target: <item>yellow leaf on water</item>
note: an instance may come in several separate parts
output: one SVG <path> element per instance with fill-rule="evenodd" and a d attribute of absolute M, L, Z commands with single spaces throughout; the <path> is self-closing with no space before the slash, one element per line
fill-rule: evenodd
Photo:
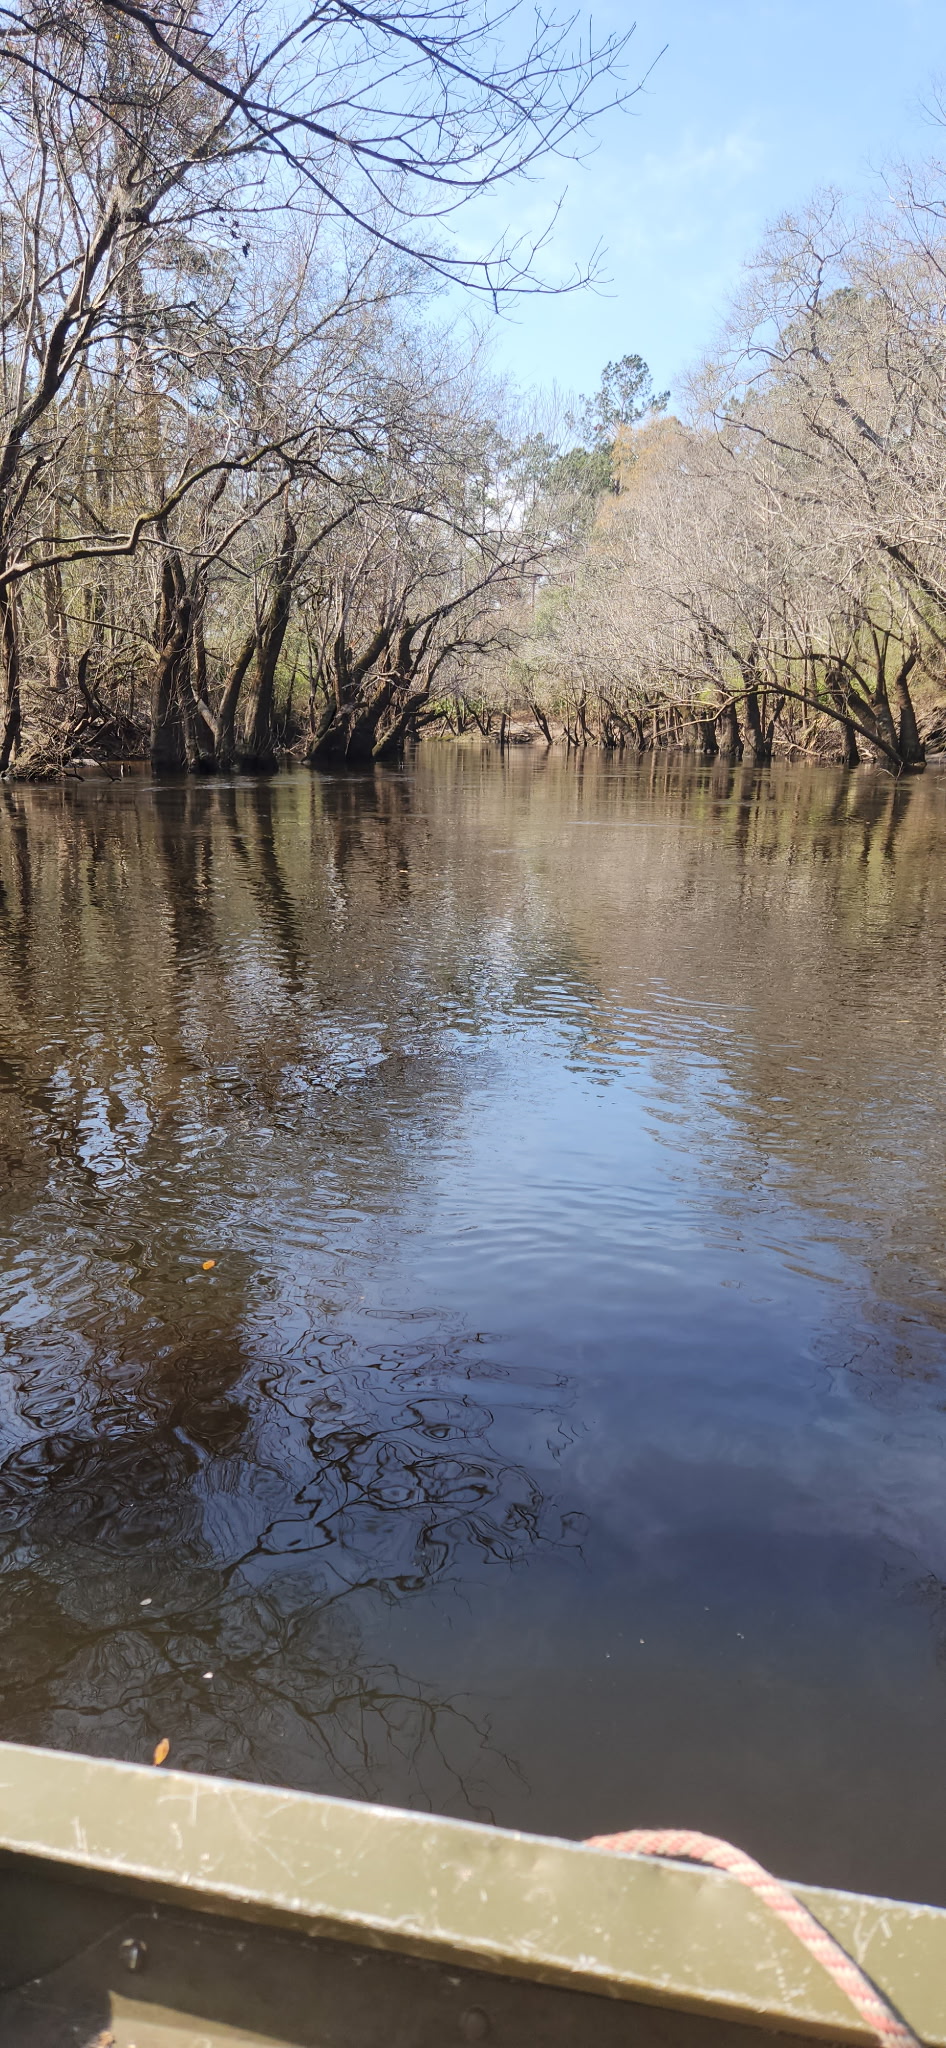
<path fill-rule="evenodd" d="M 162 1738 L 158 1743 L 155 1748 L 153 1756 L 153 1762 L 154 1766 L 159 1766 L 163 1764 L 169 1755 L 170 1745 L 168 1738 Z"/>
<path fill-rule="evenodd" d="M 202 1262 L 202 1270 L 208 1271 L 214 1268 L 216 1264 L 215 1259 L 209 1259 Z"/>

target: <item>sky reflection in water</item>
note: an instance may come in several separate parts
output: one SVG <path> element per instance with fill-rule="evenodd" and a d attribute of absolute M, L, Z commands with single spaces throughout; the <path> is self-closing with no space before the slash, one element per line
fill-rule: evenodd
<path fill-rule="evenodd" d="M 623 1825 L 684 1823 L 729 1835 L 792 1876 L 943 1900 L 941 1757 L 946 1718 L 944 995 L 946 776 L 898 786 L 879 775 L 513 756 L 508 762 L 431 745 L 403 775 L 156 788 L 143 783 L 0 791 L 0 1144 L 5 1162 L 0 1293 L 0 1733 L 105 1754 L 143 1757 L 166 1734 L 174 1763 L 577 1834 Z"/>

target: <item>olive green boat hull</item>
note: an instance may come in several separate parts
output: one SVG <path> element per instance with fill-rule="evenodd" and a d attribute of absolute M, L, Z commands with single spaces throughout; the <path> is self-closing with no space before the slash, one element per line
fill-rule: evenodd
<path fill-rule="evenodd" d="M 440 2048 L 475 2040 L 503 2048 L 728 2048 L 770 2038 L 862 2042 L 870 2038 L 824 1972 L 751 1894 L 718 1872 L 591 1851 L 575 1844 L 357 1803 L 0 1743 L 0 2044 L 6 2048 L 260 2048 Z M 798 1886 L 798 1895 L 857 1958 L 930 2048 L 946 2048 L 946 1911 Z"/>

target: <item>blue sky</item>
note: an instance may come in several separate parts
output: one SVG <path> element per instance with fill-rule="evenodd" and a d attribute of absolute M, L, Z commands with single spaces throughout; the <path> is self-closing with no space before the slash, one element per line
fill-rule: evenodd
<path fill-rule="evenodd" d="M 766 222 L 827 183 L 864 195 L 897 156 L 946 156 L 946 133 L 925 114 L 934 80 L 946 81 L 946 0 L 727 0 L 643 0 L 633 9 L 608 0 L 593 10 L 598 32 L 637 22 L 630 63 L 638 76 L 665 45 L 669 46 L 630 112 L 606 118 L 596 153 L 583 165 L 559 165 L 512 197 L 518 223 L 543 222 L 565 183 L 569 190 L 546 262 L 561 272 L 586 256 L 598 236 L 606 243 L 609 284 L 604 294 L 526 301 L 495 330 L 495 362 L 524 385 L 556 382 L 566 390 L 594 390 L 604 361 L 637 350 L 649 361 L 658 385 L 669 385 L 711 343 L 742 262 L 762 238 Z M 474 224 L 496 230 L 508 221 L 511 195 L 496 195 Z"/>

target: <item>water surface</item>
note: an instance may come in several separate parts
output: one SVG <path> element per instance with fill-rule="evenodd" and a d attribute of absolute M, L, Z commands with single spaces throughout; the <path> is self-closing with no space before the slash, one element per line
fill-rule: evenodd
<path fill-rule="evenodd" d="M 897 784 L 870 771 L 730 770 L 671 760 L 634 765 L 428 746 L 402 774 L 175 786 L 131 780 L 0 791 L 0 1632 L 0 1735 L 139 1759 L 166 1735 L 174 1764 L 577 1835 L 634 1824 L 689 1825 L 730 1836 L 789 1876 L 946 1901 L 946 1341 L 946 775 Z"/>

